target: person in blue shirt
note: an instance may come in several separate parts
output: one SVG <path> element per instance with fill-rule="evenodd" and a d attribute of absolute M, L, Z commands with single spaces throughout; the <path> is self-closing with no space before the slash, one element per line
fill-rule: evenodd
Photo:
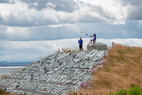
<path fill-rule="evenodd" d="M 81 37 L 79 41 L 78 40 L 80 52 L 81 51 L 83 50 L 83 41 Z"/>
<path fill-rule="evenodd" d="M 96 43 L 96 34 L 94 34 L 91 36 L 89 37 L 93 37 L 93 41 L 92 39 L 93 43 Z"/>

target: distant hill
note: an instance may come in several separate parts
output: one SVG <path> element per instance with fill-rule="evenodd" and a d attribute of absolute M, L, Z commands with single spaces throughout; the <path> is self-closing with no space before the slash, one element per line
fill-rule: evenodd
<path fill-rule="evenodd" d="M 31 64 L 31 62 L 10 62 L 4 61 L 0 61 L 0 66 L 25 66 Z"/>

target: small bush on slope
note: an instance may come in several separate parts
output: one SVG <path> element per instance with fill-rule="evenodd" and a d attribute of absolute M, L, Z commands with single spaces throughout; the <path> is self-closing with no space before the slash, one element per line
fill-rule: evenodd
<path fill-rule="evenodd" d="M 62 48 L 61 50 L 66 53 L 75 52 L 79 52 L 81 51 L 77 48 L 71 48 L 73 49 L 69 48 Z"/>
<path fill-rule="evenodd" d="M 5 79 L 9 78 L 9 75 L 5 74 L 5 75 L 0 76 L 0 79 Z"/>

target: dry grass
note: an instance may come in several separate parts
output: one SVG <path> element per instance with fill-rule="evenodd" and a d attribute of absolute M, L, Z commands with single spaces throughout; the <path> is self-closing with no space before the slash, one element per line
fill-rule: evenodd
<path fill-rule="evenodd" d="M 18 94 L 10 93 L 6 92 L 2 90 L 0 90 L 0 95 L 16 95 Z M 19 95 L 23 95 L 23 94 L 21 94 Z M 25 93 L 24 95 L 27 95 Z"/>
<path fill-rule="evenodd" d="M 67 53 L 71 52 L 71 48 L 62 48 L 62 51 Z"/>
<path fill-rule="evenodd" d="M 67 53 L 74 52 L 78 52 L 81 51 L 77 48 L 71 48 L 73 49 L 69 48 L 62 48 L 62 51 Z"/>
<path fill-rule="evenodd" d="M 22 71 L 16 70 L 18 71 L 14 71 L 11 73 L 20 73 Z"/>
<path fill-rule="evenodd" d="M 83 93 L 77 95 L 87 95 L 88 92 L 88 95 L 105 95 L 106 92 L 112 92 L 116 91 L 120 89 L 129 88 L 129 87 L 138 86 L 142 87 L 142 48 L 136 47 L 131 47 L 119 45 L 115 45 L 112 49 L 111 47 L 109 54 L 104 58 L 105 63 L 102 69 L 101 67 L 97 72 L 94 72 L 93 76 L 95 77 L 91 80 L 90 85 L 91 88 L 87 89 L 82 89 L 77 93 Z"/>
<path fill-rule="evenodd" d="M 11 94 L 4 91 L 0 90 L 0 95 L 13 95 L 15 94 Z"/>
<path fill-rule="evenodd" d="M 9 75 L 8 74 L 0 76 L 0 79 L 5 79 L 9 78 Z"/>

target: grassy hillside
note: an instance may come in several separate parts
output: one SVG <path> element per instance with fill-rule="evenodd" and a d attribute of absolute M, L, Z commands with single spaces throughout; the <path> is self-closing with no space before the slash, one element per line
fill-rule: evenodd
<path fill-rule="evenodd" d="M 105 95 L 106 92 L 113 92 L 117 91 L 121 89 L 124 89 L 129 88 L 134 86 L 138 86 L 142 87 L 142 48 L 136 47 L 131 47 L 119 45 L 117 45 L 112 48 L 111 48 L 109 53 L 104 59 L 105 63 L 102 68 L 101 68 L 96 72 L 94 72 L 93 78 L 89 84 L 90 84 L 90 88 L 86 89 L 82 88 L 78 93 L 82 93 L 82 95 L 86 95 L 88 92 L 88 95 Z"/>

